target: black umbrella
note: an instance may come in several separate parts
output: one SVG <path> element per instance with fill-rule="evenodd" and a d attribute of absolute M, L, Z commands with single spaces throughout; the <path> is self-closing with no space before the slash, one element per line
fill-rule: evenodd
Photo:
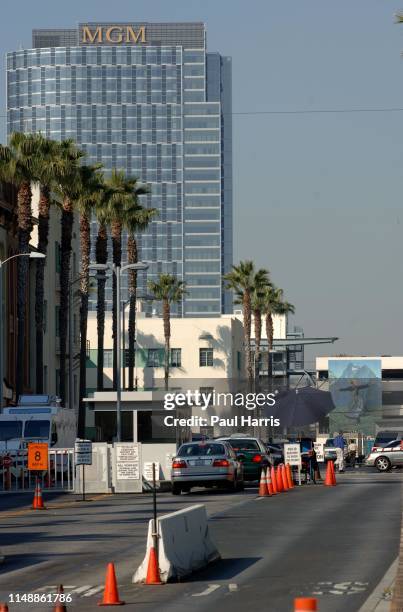
<path fill-rule="evenodd" d="M 304 425 L 315 423 L 335 408 L 330 392 L 324 391 L 311 387 L 304 387 L 280 392 L 276 396 L 276 402 L 270 412 L 273 417 L 279 419 L 281 427 Z"/>

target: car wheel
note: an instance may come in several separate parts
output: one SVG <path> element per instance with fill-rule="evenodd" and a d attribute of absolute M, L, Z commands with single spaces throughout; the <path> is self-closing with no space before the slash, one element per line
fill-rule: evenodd
<path fill-rule="evenodd" d="M 241 480 L 237 482 L 237 489 L 235 490 L 239 491 L 243 491 L 244 489 L 244 482 L 245 481 Z"/>
<path fill-rule="evenodd" d="M 181 493 L 181 487 L 177 483 L 173 483 L 172 486 L 172 494 L 175 495 L 180 495 Z"/>
<path fill-rule="evenodd" d="M 184 485 L 186 486 L 182 486 L 182 491 L 185 493 L 189 493 L 191 489 L 191 486 L 189 485 Z"/>
<path fill-rule="evenodd" d="M 386 472 L 390 470 L 391 468 L 391 464 L 390 460 L 386 457 L 382 456 L 377 458 L 375 462 L 375 466 L 379 472 Z"/>

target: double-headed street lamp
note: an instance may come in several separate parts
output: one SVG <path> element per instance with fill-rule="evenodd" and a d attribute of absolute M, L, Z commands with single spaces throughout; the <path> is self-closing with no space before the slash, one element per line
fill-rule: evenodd
<path fill-rule="evenodd" d="M 148 264 L 139 261 L 138 263 L 128 264 L 124 266 L 117 266 L 114 264 L 100 264 L 94 263 L 90 264 L 89 268 L 98 271 L 105 271 L 110 270 L 116 276 L 116 301 L 115 305 L 117 316 L 117 330 L 116 347 L 117 357 L 116 380 L 117 401 L 116 408 L 117 441 L 121 442 L 121 357 L 121 339 L 122 335 L 121 322 L 121 274 L 127 270 L 143 271 L 148 269 Z"/>
<path fill-rule="evenodd" d="M 22 253 L 18 253 L 9 257 L 3 261 L 0 261 L 0 413 L 3 408 L 3 377 L 4 379 L 3 370 L 3 319 L 3 268 L 6 263 L 18 257 L 28 257 L 32 259 L 37 259 L 44 258 L 47 256 L 40 252 L 36 252 Z"/>

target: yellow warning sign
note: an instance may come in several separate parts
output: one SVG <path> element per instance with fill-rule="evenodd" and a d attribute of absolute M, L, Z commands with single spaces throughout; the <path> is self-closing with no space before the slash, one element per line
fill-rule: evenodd
<path fill-rule="evenodd" d="M 48 470 L 48 443 L 28 443 L 28 470 L 34 471 L 35 470 L 40 471 L 44 471 Z"/>

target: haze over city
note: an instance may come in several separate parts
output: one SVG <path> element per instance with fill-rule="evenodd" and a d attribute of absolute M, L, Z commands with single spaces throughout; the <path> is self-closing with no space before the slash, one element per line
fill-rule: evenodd
<path fill-rule="evenodd" d="M 3 7 L 0 52 L 31 46 L 31 30 L 36 27 L 74 27 L 77 22 L 117 20 L 183 21 L 200 20 L 207 24 L 208 48 L 233 57 L 234 196 L 234 263 L 246 257 L 271 270 L 273 281 L 285 288 L 286 296 L 296 307 L 295 323 L 302 326 L 307 336 L 337 336 L 341 339 L 330 351 L 353 354 L 400 354 L 402 337 L 400 316 L 403 292 L 398 269 L 402 254 L 401 195 L 403 191 L 401 120 L 403 112 L 381 110 L 403 108 L 402 61 L 403 29 L 393 22 L 400 5 L 366 0 L 333 3 L 313 0 L 277 3 L 213 2 L 176 1 L 132 2 L 118 0 L 113 6 L 89 0 L 84 5 L 76 0 L 62 5 L 40 0 L 34 4 L 23 1 Z M 5 142 L 5 90 L 2 78 L 0 99 L 2 107 L 1 140 Z M 355 111 L 339 113 L 320 112 L 302 113 L 292 111 L 328 111 L 332 110 Z"/>

